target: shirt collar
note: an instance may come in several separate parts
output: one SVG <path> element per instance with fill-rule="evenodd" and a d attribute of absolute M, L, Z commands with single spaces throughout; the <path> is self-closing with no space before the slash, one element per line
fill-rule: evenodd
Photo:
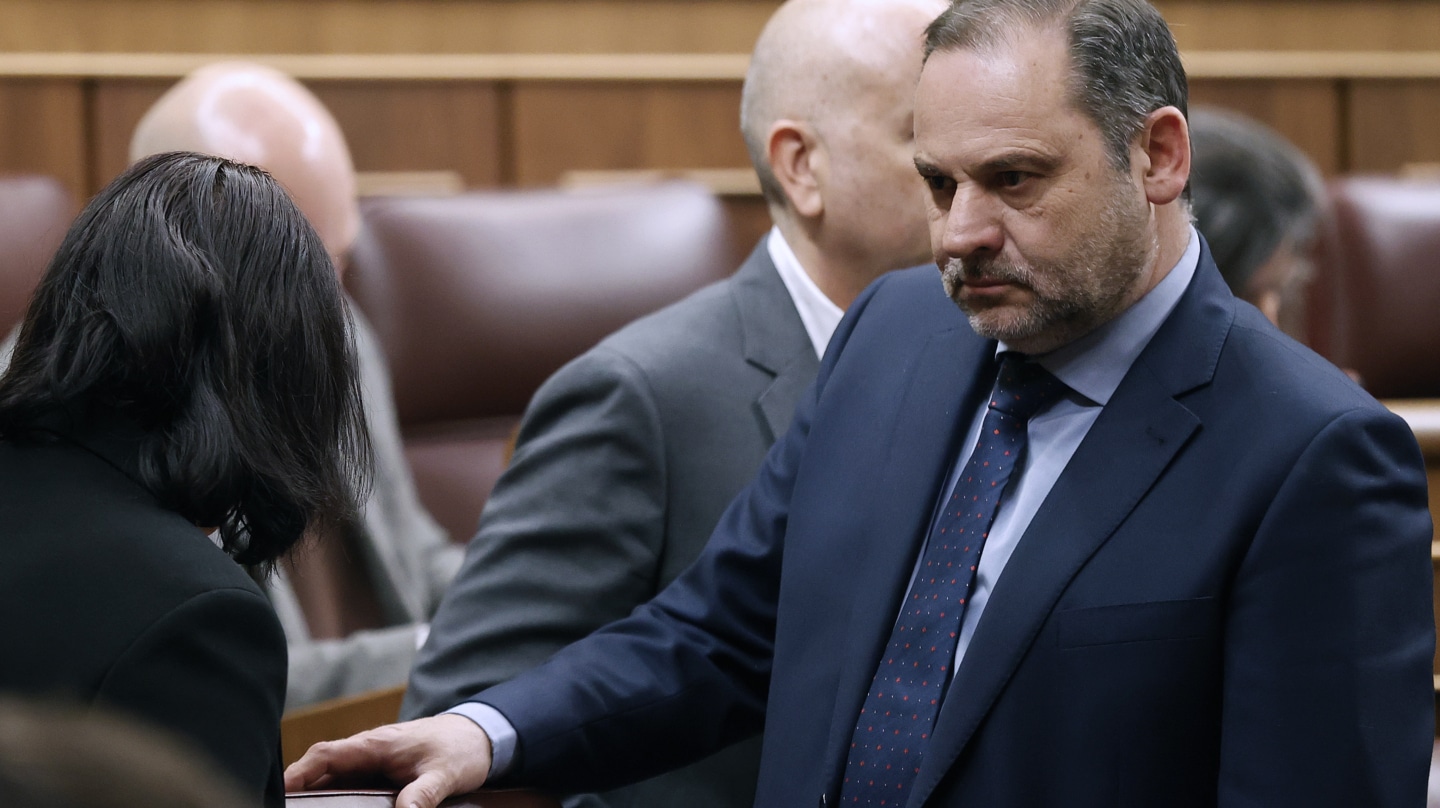
<path fill-rule="evenodd" d="M 833 333 L 845 313 L 820 290 L 802 266 L 778 228 L 772 227 L 768 234 L 766 244 L 768 253 L 797 311 L 817 357 L 821 357 Z"/>
<path fill-rule="evenodd" d="M 1138 301 L 1112 320 L 1073 342 L 1037 358 L 1038 362 L 1073 390 L 1101 407 L 1107 403 L 1132 365 L 1179 301 L 1194 275 L 1199 263 L 1200 247 L 1198 235 L 1192 225 L 1189 229 L 1189 242 L 1182 256 L 1165 278 Z M 1002 341 L 996 353 L 1008 349 Z"/>

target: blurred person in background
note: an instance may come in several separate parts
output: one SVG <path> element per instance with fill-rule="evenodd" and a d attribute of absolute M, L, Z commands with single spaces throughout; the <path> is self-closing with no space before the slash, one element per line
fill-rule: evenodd
<path fill-rule="evenodd" d="M 8 808 L 219 808 L 253 808 L 254 800 L 245 800 L 214 764 L 200 757 L 174 737 L 107 710 L 13 699 L 0 698 L 0 804 Z"/>
<path fill-rule="evenodd" d="M 278 807 L 283 801 L 279 729 L 285 685 L 286 642 L 274 611 L 255 582 L 310 529 L 350 520 L 367 482 L 368 443 L 343 299 L 324 245 L 278 183 L 258 168 L 210 156 L 179 152 L 150 157 L 131 167 L 92 200 L 72 226 L 29 304 L 9 368 L 0 379 L 0 615 L 0 690 L 121 710 L 178 735 L 209 755 L 252 800 Z"/>
<path fill-rule="evenodd" d="M 1220 272 L 1236 296 L 1258 307 L 1273 323 L 1280 324 L 1281 305 L 1291 290 L 1309 278 L 1309 253 L 1315 237 L 1324 188 L 1319 170 L 1299 149 L 1271 129 L 1238 113 L 1214 108 L 1197 107 L 1191 110 L 1190 126 L 1193 155 L 1191 179 L 1192 210 L 1198 230 L 1205 236 Z"/>
<path fill-rule="evenodd" d="M 425 623 L 460 564 L 464 549 L 451 543 L 420 502 L 403 451 L 389 374 L 378 338 L 358 307 L 350 307 L 359 361 L 359 374 L 375 459 L 374 486 L 359 515 L 320 539 L 325 545 L 300 548 L 327 558 L 359 557 L 365 580 L 378 600 L 379 614 L 366 613 L 373 601 L 357 592 L 307 603 L 305 587 L 292 586 L 293 569 L 282 566 L 266 587 L 287 634 L 290 658 L 286 710 L 326 699 L 403 684 L 426 630 Z M 162 96 L 138 123 L 131 142 L 132 161 L 160 151 L 183 149 L 235 159 L 265 168 L 284 186 L 317 231 L 338 272 L 343 272 L 361 225 L 354 168 L 341 128 L 319 100 L 291 77 L 270 68 L 245 62 L 223 62 L 197 69 Z M 348 597 L 353 601 L 338 615 L 331 601 Z"/>

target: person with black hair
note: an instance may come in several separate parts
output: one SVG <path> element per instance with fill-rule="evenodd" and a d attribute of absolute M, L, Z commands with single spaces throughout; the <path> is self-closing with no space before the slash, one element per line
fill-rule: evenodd
<path fill-rule="evenodd" d="M 1299 149 L 1263 124 L 1228 110 L 1195 107 L 1189 117 L 1193 153 L 1190 180 L 1193 215 L 1197 229 L 1204 235 L 1223 278 L 1236 296 L 1256 306 L 1273 322 L 1279 325 L 1282 300 L 1291 285 L 1308 279 L 1308 254 L 1316 234 L 1324 188 L 1319 170 Z"/>
<path fill-rule="evenodd" d="M 0 381 L 0 615 L 0 689 L 114 708 L 178 733 L 214 758 L 251 796 L 281 805 L 279 722 L 285 689 L 285 637 L 256 580 L 311 527 L 350 518 L 368 482 L 369 445 L 339 285 L 323 244 L 280 185 L 260 169 L 218 158 L 176 151 L 141 160 L 94 197 L 69 231 L 27 310 L 10 367 Z"/>

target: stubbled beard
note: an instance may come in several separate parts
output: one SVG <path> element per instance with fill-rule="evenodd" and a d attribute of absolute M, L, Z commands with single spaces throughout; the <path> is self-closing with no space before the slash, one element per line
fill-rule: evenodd
<path fill-rule="evenodd" d="M 950 258 L 941 268 L 942 282 L 948 295 L 965 313 L 973 330 L 982 337 L 1003 341 L 1025 352 L 1038 353 L 1062 346 L 1112 319 L 1133 302 L 1136 281 L 1158 252 L 1158 243 L 1147 227 L 1148 205 L 1129 205 L 1118 192 L 1104 206 L 1095 221 L 1066 255 L 1053 260 L 1037 262 L 1012 261 L 993 255 L 974 256 L 969 259 Z M 988 305 L 961 298 L 962 281 L 982 279 L 1006 282 L 1030 291 L 1034 299 L 1022 306 L 1011 303 Z"/>

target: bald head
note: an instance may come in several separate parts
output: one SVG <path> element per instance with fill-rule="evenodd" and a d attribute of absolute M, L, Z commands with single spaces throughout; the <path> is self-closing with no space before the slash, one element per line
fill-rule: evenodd
<path fill-rule="evenodd" d="M 944 0 L 789 0 L 776 11 L 757 41 L 742 95 L 741 129 L 775 224 L 809 276 L 832 301 L 843 308 L 880 273 L 929 261 L 930 252 L 922 183 L 914 167 L 913 99 L 922 64 L 925 27 L 945 8 Z"/>
<path fill-rule="evenodd" d="M 332 257 L 339 259 L 347 253 L 358 232 L 359 220 L 353 164 L 340 127 L 318 99 L 292 78 L 271 68 L 243 62 L 223 62 L 199 68 L 169 90 L 143 117 L 132 136 L 130 154 L 131 162 L 158 152 L 183 150 L 215 155 L 263 167 L 284 186 L 322 239 Z"/>
<path fill-rule="evenodd" d="M 778 203 L 784 197 L 771 169 L 767 143 L 770 130 L 777 121 L 788 119 L 808 122 L 821 133 L 849 123 L 864 112 L 862 103 L 873 95 L 900 92 L 908 98 L 919 72 L 924 27 L 946 7 L 943 0 L 788 0 L 772 16 L 757 41 L 744 84 L 741 112 L 741 131 L 767 198 Z"/>

